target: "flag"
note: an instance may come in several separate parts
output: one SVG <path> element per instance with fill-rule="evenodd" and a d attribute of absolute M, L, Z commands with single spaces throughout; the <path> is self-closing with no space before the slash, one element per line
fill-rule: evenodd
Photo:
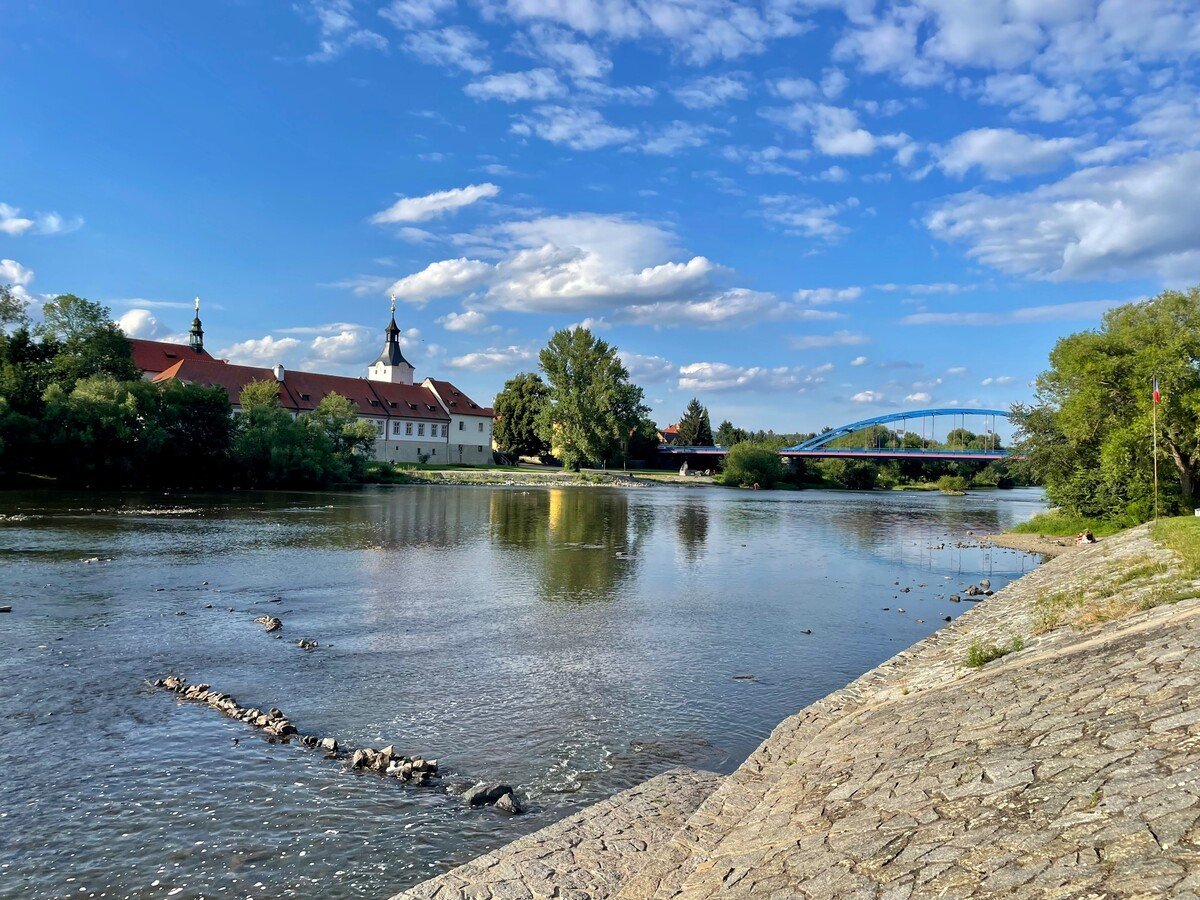
<path fill-rule="evenodd" d="M 1157 377 L 1154 377 L 1153 382 L 1153 388 L 1152 393 L 1153 403 L 1157 405 L 1161 403 L 1161 396 L 1159 388 L 1159 382 Z"/>

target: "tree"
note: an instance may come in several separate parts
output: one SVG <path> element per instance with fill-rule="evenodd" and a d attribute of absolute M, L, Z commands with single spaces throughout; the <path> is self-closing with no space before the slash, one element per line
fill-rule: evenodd
<path fill-rule="evenodd" d="M 1151 452 L 1152 378 L 1159 377 L 1162 400 L 1159 410 L 1160 471 L 1163 475 L 1162 509 L 1171 512 L 1194 508 L 1200 471 L 1200 286 L 1184 291 L 1166 291 L 1148 301 L 1116 307 L 1106 313 L 1098 330 L 1073 334 L 1058 341 L 1050 355 L 1050 369 L 1037 378 L 1034 404 L 1013 409 L 1018 438 L 1017 451 L 1028 458 L 1034 476 L 1043 482 L 1051 502 L 1076 515 L 1104 518 L 1119 524 L 1134 524 L 1153 515 L 1152 456 Z"/>
<path fill-rule="evenodd" d="M 230 446 L 233 428 L 230 402 L 223 388 L 186 384 L 172 379 L 158 387 L 156 419 L 163 436 L 162 445 L 153 462 L 153 480 L 161 485 L 200 487 L 227 484 Z"/>
<path fill-rule="evenodd" d="M 378 430 L 369 422 L 360 420 L 354 403 L 347 398 L 334 392 L 325 395 L 314 410 L 304 416 L 304 424 L 319 431 L 328 443 L 332 454 L 324 480 L 344 481 L 361 477 L 365 470 L 366 460 L 371 457 Z"/>
<path fill-rule="evenodd" d="M 95 375 L 108 375 L 119 381 L 134 381 L 141 375 L 133 365 L 129 341 L 112 320 L 109 310 L 100 304 L 71 294 L 57 296 L 43 306 L 43 321 L 35 331 L 42 341 L 56 348 L 49 372 L 51 381 L 62 385 L 69 392 L 76 381 Z"/>
<path fill-rule="evenodd" d="M 617 461 L 626 450 L 631 434 L 648 410 L 642 403 L 643 390 L 630 382 L 627 370 L 617 356 L 616 348 L 597 338 L 587 329 L 578 327 L 557 331 L 539 355 L 539 362 L 549 387 L 550 394 L 541 419 L 541 435 L 550 443 L 552 452 L 568 469 L 577 470 L 583 466 Z"/>
<path fill-rule="evenodd" d="M 548 402 L 550 392 L 544 381 L 535 373 L 522 373 L 507 381 L 495 401 L 494 435 L 499 452 L 516 456 L 541 456 L 548 452 L 549 445 L 542 435 L 539 425 Z"/>
<path fill-rule="evenodd" d="M 240 396 L 241 413 L 237 418 L 232 446 L 232 459 L 241 482 L 253 487 L 258 486 L 320 484 L 325 480 L 332 449 L 330 441 L 320 430 L 292 417 L 279 403 L 279 384 L 272 380 L 262 380 L 244 385 Z"/>
<path fill-rule="evenodd" d="M 684 446 L 713 446 L 713 437 L 708 410 L 702 406 L 697 398 L 693 398 L 689 403 L 685 412 L 678 424 L 678 433 L 677 444 Z"/>
<path fill-rule="evenodd" d="M 748 440 L 750 436 L 744 429 L 737 428 L 728 420 L 724 420 L 720 424 L 715 435 L 715 445 L 722 447 L 730 448 L 735 444 Z"/>
<path fill-rule="evenodd" d="M 784 479 L 786 472 L 784 464 L 777 452 L 760 444 L 742 442 L 731 447 L 726 457 L 723 470 L 723 480 L 725 484 L 744 486 L 758 485 L 763 488 L 770 488 Z"/>
<path fill-rule="evenodd" d="M 27 302 L 15 293 L 11 285 L 0 285 L 0 339 L 5 330 L 10 326 L 20 326 L 28 324 Z"/>

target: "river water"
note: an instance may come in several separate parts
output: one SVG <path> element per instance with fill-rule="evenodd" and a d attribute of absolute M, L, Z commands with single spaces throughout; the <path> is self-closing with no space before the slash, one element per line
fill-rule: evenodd
<path fill-rule="evenodd" d="M 971 605 L 944 598 L 984 576 L 997 588 L 1037 565 L 1027 553 L 975 547 L 967 535 L 1000 531 L 1045 507 L 1037 491 L 997 491 L 952 498 L 928 493 L 754 492 L 665 487 L 641 490 L 402 487 L 346 493 L 284 493 L 207 496 L 0 494 L 0 603 L 14 606 L 0 623 L 0 897 L 383 897 L 678 764 L 730 772 L 786 717 L 930 633 Z M 473 809 L 439 791 L 356 774 L 297 745 L 270 744 L 249 727 L 144 684 L 171 671 L 232 693 L 245 705 L 280 707 L 305 731 L 437 758 L 451 777 L 501 779 L 516 785 L 532 807 L 522 818 Z M 251 620 L 263 614 L 281 617 L 283 630 L 270 636 Z M 312 653 L 294 645 L 300 637 L 320 641 Z"/>

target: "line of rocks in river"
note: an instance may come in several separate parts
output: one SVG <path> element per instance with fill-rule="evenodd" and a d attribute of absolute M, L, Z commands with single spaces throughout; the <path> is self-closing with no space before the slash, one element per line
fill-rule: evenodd
<path fill-rule="evenodd" d="M 355 771 L 370 772 L 420 787 L 430 786 L 435 778 L 440 778 L 438 761 L 417 756 L 410 758 L 396 752 L 393 744 L 380 749 L 365 747 L 351 750 L 340 743 L 336 738 L 302 734 L 280 709 L 273 707 L 266 711 L 257 708 L 241 707 L 232 695 L 214 690 L 206 683 L 190 684 L 180 676 L 172 674 L 154 681 L 153 685 L 173 692 L 184 699 L 206 704 L 227 716 L 262 730 L 274 740 L 288 741 L 295 737 L 305 747 L 324 750 L 327 759 L 348 758 L 348 768 Z M 524 812 L 524 807 L 511 786 L 501 783 L 478 782 L 472 785 L 460 785 L 463 802 L 472 807 L 490 806 L 501 812 L 515 815 Z M 448 787 L 447 793 L 457 792 Z"/>

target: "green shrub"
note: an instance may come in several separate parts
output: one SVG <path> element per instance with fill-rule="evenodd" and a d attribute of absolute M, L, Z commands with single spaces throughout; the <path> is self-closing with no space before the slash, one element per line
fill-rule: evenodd
<path fill-rule="evenodd" d="M 756 484 L 763 488 L 770 488 L 785 479 L 786 471 L 783 463 L 777 452 L 760 444 L 741 442 L 730 448 L 724 464 L 723 481 L 726 485 L 749 486 Z"/>
<path fill-rule="evenodd" d="M 990 662 L 1012 653 L 1024 649 L 1025 643 L 1021 637 L 1015 635 L 1008 644 L 1003 646 L 994 645 L 984 645 L 974 640 L 968 647 L 965 663 L 968 667 L 979 668 Z"/>
<path fill-rule="evenodd" d="M 956 475 L 943 475 L 937 481 L 937 488 L 944 493 L 958 495 L 965 494 L 969 486 L 969 482 L 965 477 Z"/>

